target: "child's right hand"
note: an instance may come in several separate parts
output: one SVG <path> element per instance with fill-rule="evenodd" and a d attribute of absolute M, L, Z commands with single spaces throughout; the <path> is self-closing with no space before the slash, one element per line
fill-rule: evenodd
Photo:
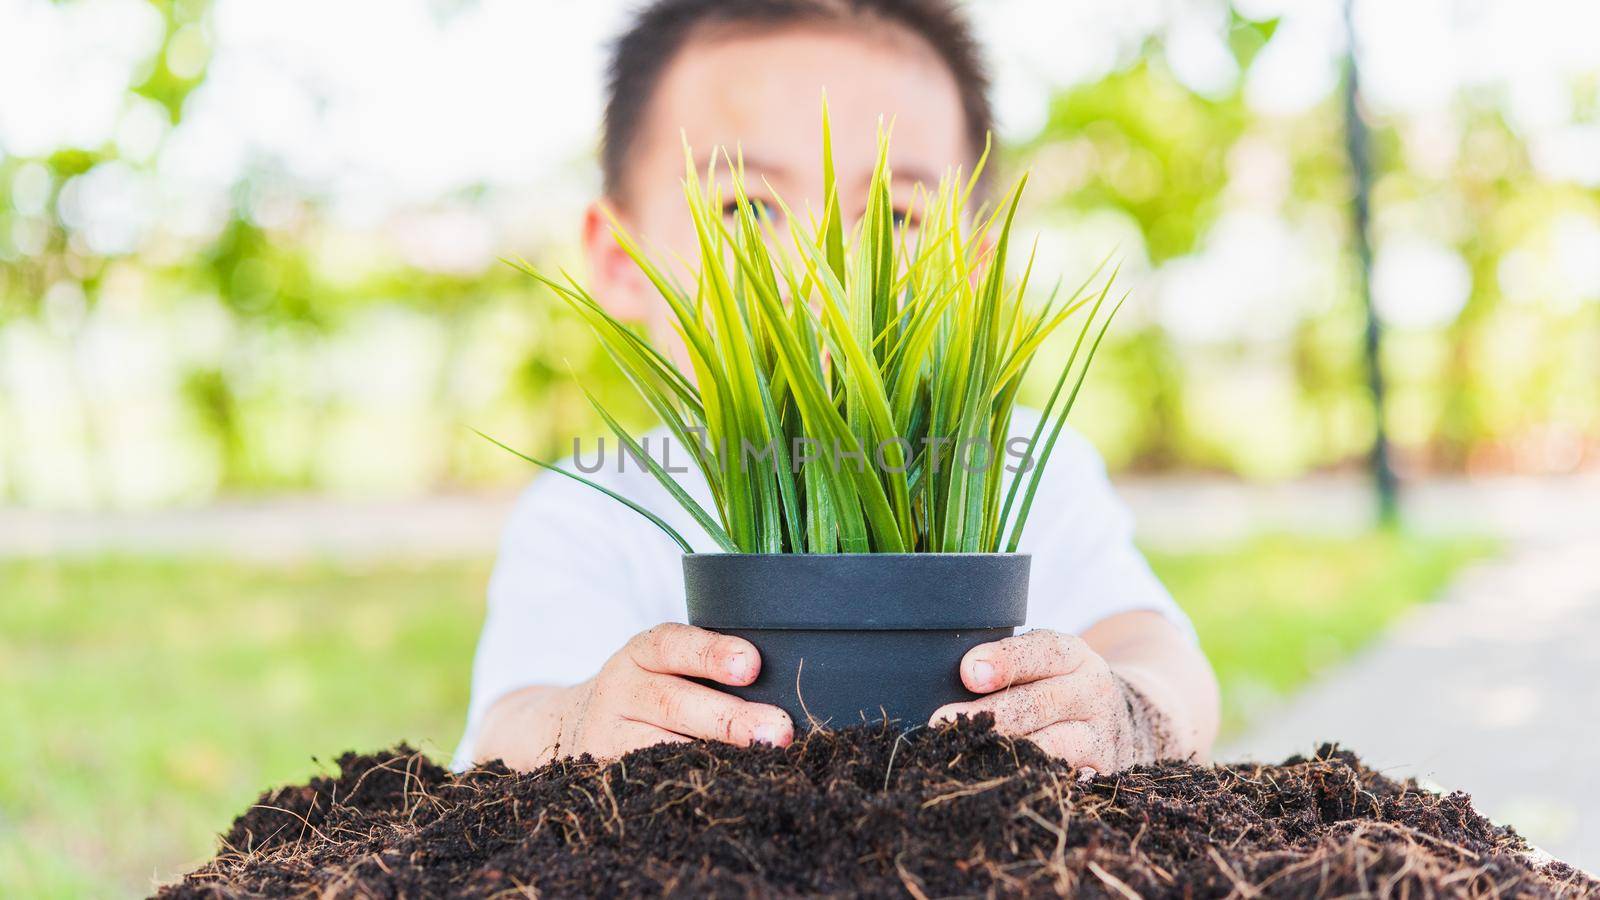
<path fill-rule="evenodd" d="M 760 653 L 746 640 L 681 624 L 661 624 L 634 637 L 603 666 L 599 674 L 588 683 L 587 696 L 581 698 L 572 721 L 573 753 L 586 752 L 600 758 L 613 758 L 634 749 L 661 742 L 703 738 L 744 746 L 757 742 L 783 746 L 793 739 L 793 725 L 785 711 L 768 705 L 752 703 L 687 679 L 687 675 L 729 685 L 747 685 L 754 681 L 760 670 Z"/>
<path fill-rule="evenodd" d="M 607 760 L 644 746 L 702 738 L 744 746 L 757 742 L 785 746 L 793 740 L 794 728 L 789 716 L 777 707 L 749 702 L 687 679 L 694 677 L 734 686 L 753 683 L 760 670 L 759 652 L 747 640 L 681 624 L 662 624 L 636 635 L 604 664 L 597 676 L 571 688 L 529 688 L 506 696 L 490 710 L 476 756 L 481 760 L 501 758 L 514 768 L 532 768 L 554 757 L 586 753 Z"/>

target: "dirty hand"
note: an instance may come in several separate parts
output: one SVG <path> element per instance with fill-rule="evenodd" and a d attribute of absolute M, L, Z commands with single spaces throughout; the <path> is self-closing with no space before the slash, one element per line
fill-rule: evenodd
<path fill-rule="evenodd" d="M 1139 763 L 1153 761 L 1161 750 L 1162 717 L 1136 688 L 1110 668 L 1106 661 L 1077 636 L 1043 629 L 975 647 L 963 657 L 960 669 L 963 684 L 974 693 L 989 695 L 974 701 L 946 705 L 933 713 L 933 724 L 953 719 L 959 714 L 993 713 L 997 731 L 1031 740 L 1047 752 L 1090 774 L 1115 772 Z"/>
<path fill-rule="evenodd" d="M 761 666 L 757 649 L 745 640 L 681 624 L 662 624 L 637 635 L 607 661 L 596 676 L 579 687 L 572 711 L 561 730 L 562 752 L 589 753 L 599 758 L 614 758 L 632 750 L 662 742 L 704 738 L 742 746 L 760 742 L 782 746 L 793 741 L 793 725 L 786 713 L 776 707 L 748 702 L 683 677 L 691 676 L 729 685 L 747 685 L 755 680 Z"/>

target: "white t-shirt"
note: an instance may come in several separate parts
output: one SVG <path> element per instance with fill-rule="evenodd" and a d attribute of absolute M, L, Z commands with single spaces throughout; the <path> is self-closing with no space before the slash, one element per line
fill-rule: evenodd
<path fill-rule="evenodd" d="M 501 696 L 531 685 L 571 685 L 589 677 L 633 635 L 663 622 L 685 622 L 681 549 L 649 520 L 596 490 L 554 473 L 543 473 L 524 491 L 510 516 L 488 588 L 488 608 L 474 663 L 469 716 L 455 763 L 468 764 L 484 714 Z M 1161 612 L 1192 637 L 1191 625 L 1134 545 L 1131 514 L 1113 491 L 1097 450 L 1069 427 L 1063 431 L 1041 479 L 1018 550 L 1032 554 L 1027 626 L 1078 634 L 1111 615 L 1134 610 Z M 629 458 L 619 474 L 614 438 L 606 440 L 605 468 L 585 476 L 646 507 L 672 525 L 699 552 L 715 552 L 716 544 L 641 465 Z M 691 469 L 677 479 L 708 510 L 713 510 L 706 483 L 681 446 L 673 446 L 669 463 Z M 1013 415 L 1012 436 L 1030 437 L 1038 414 L 1020 407 Z M 670 434 L 662 428 L 650 435 L 651 456 L 661 462 L 660 447 Z M 593 467 L 598 444 L 592 439 L 582 443 L 583 461 Z"/>

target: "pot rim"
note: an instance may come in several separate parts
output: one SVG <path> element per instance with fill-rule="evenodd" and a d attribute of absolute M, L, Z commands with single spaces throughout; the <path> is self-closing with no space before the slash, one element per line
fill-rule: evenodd
<path fill-rule="evenodd" d="M 764 559 L 785 558 L 818 558 L 855 559 L 872 558 L 895 559 L 967 557 L 976 558 L 1031 558 L 1031 552 L 941 551 L 913 552 L 851 552 L 829 553 L 757 553 L 712 551 L 681 554 L 685 558 L 699 558 L 706 557 Z"/>
<path fill-rule="evenodd" d="M 1022 553 L 705 554 L 682 556 L 688 624 L 715 629 L 878 630 L 958 630 L 1024 626 L 1032 556 Z"/>

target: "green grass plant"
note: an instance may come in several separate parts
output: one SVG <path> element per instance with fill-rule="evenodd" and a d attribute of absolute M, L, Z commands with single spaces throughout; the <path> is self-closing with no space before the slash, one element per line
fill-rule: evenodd
<path fill-rule="evenodd" d="M 627 452 L 650 471 L 723 551 L 748 553 L 971 552 L 1015 551 L 1046 464 L 1118 303 L 1106 303 L 1115 273 L 1093 290 L 1101 268 L 1069 294 L 1055 288 L 1043 304 L 1025 300 L 1034 257 L 1030 254 L 1020 279 L 1008 279 L 1013 224 L 1025 177 L 993 205 L 979 202 L 986 152 L 969 175 L 958 168 L 899 207 L 893 194 L 887 131 L 882 132 L 863 216 L 846 231 L 824 109 L 824 207 L 819 214 L 751 201 L 738 154 L 714 153 L 703 177 L 690 150 L 683 192 L 698 242 L 691 287 L 646 253 L 622 225 L 614 222 L 616 239 L 666 303 L 689 365 L 683 367 L 639 329 L 617 319 L 575 279 L 518 262 L 518 267 L 546 285 L 588 324 L 609 356 L 689 455 L 710 486 L 711 509 L 700 504 L 592 394 L 590 400 Z M 1054 388 L 1026 448 L 1011 461 L 1004 455 L 1018 391 L 1049 336 L 1075 317 L 1081 319 L 1070 354 L 1054 363 Z M 576 473 L 524 456 L 606 493 L 648 517 L 690 553 L 692 544 L 660 517 Z M 726 165 L 727 191 L 716 175 Z"/>

